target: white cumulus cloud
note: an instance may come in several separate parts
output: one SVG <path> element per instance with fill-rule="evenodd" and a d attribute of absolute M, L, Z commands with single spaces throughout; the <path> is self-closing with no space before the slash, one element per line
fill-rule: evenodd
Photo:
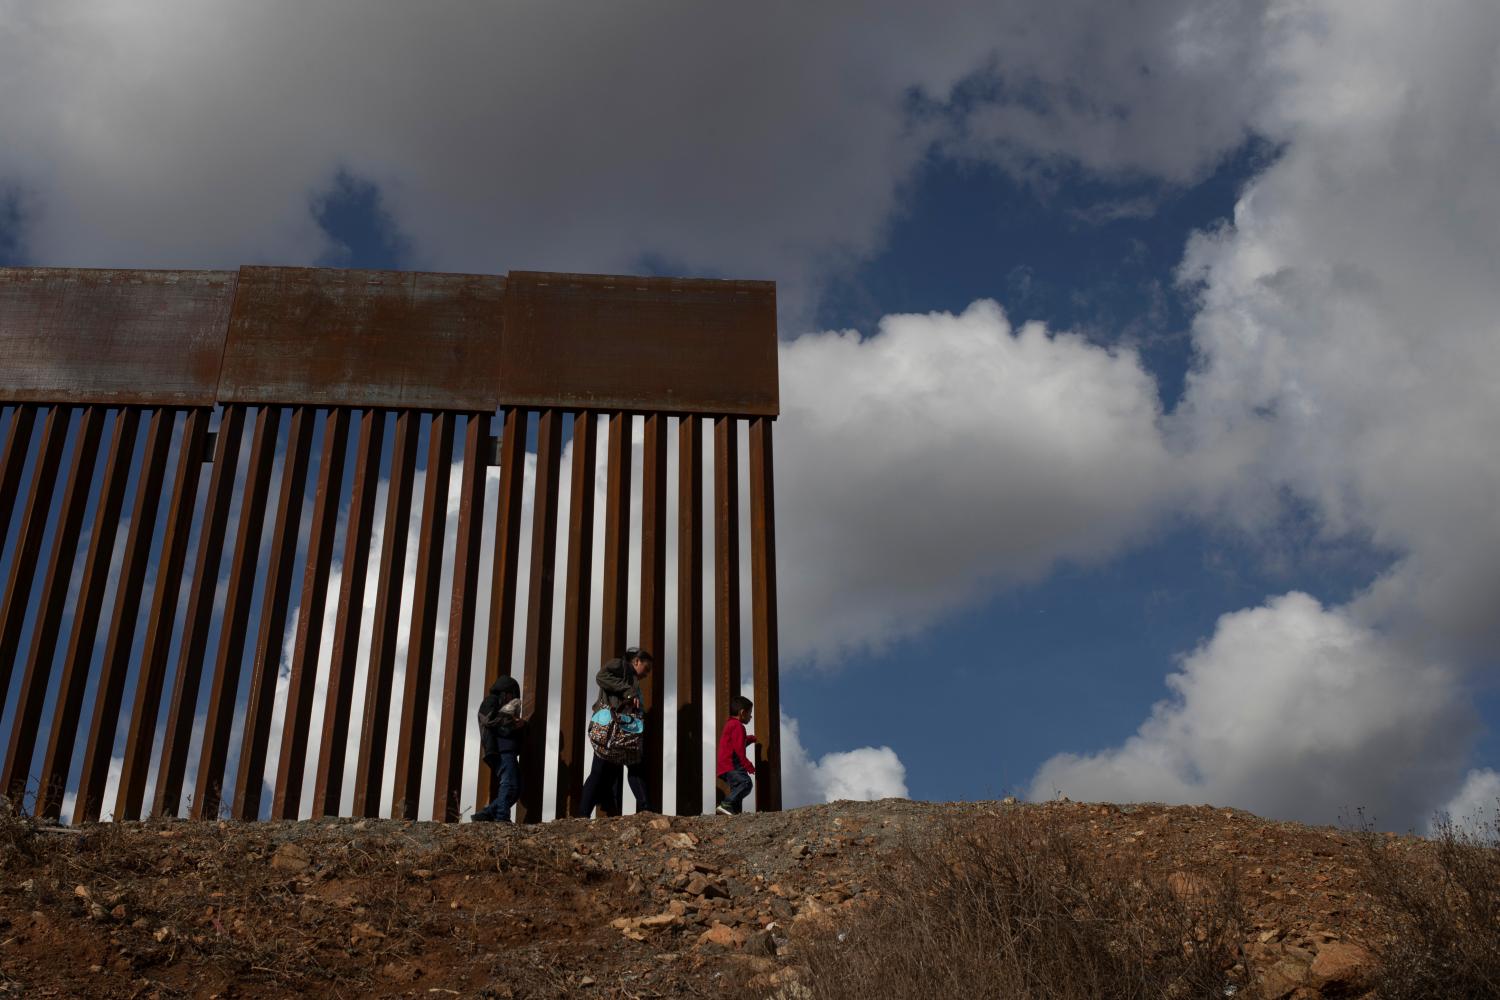
<path fill-rule="evenodd" d="M 1212 638 L 1186 657 L 1167 681 L 1172 693 L 1121 747 L 1089 755 L 1062 754 L 1045 763 L 1032 782 L 1031 796 L 1044 799 L 1058 793 L 1080 800 L 1203 802 L 1241 807 L 1268 815 L 1325 823 L 1361 807 L 1383 822 L 1408 823 L 1430 806 L 1431 789 L 1444 787 L 1465 761 L 1474 722 L 1450 670 L 1415 660 L 1381 633 L 1357 622 L 1343 609 L 1325 609 L 1306 594 L 1293 593 L 1269 600 L 1265 606 L 1223 615 Z"/>

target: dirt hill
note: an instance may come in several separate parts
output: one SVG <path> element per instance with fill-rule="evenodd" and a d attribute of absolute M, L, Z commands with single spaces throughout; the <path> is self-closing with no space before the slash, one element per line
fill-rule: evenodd
<path fill-rule="evenodd" d="M 893 868 L 941 835 L 1002 816 L 1066 832 L 1098 860 L 1134 864 L 1188 898 L 1212 883 L 1238 887 L 1237 949 L 1222 992 L 1283 997 L 1357 996 L 1366 993 L 1384 925 L 1363 873 L 1371 849 L 1421 857 L 1426 841 L 1267 821 L 1229 808 L 1075 804 L 932 804 L 890 801 L 825 805 L 763 815 L 682 818 L 647 815 L 522 827 L 346 820 L 276 824 L 162 822 L 102 825 L 75 832 L 43 830 L 10 816 L 0 833 L 0 995 L 132 997 L 544 997 L 807 996 L 802 956 L 813 941 L 835 942 L 865 908 L 883 906 Z"/>

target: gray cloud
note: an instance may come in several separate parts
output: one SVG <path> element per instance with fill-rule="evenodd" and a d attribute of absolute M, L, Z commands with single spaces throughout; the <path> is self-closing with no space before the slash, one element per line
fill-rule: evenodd
<path fill-rule="evenodd" d="M 308 205 L 343 170 L 376 182 L 418 265 L 453 270 L 638 270 L 646 258 L 680 270 L 778 279 L 797 312 L 821 277 L 876 248 L 898 185 L 934 140 L 946 137 L 970 154 L 1013 162 L 1018 151 L 1185 178 L 1241 139 L 1245 123 L 1244 53 L 1256 37 L 1253 11 L 1209 16 L 1196 3 L 1168 0 L 1126 8 L 1101 0 L 1056 5 L 1044 11 L 960 2 L 734 6 L 660 2 L 624 5 L 491 4 L 462 0 L 422 4 L 269 2 L 251 5 L 172 0 L 121 6 L 11 0 L 0 5 L 0 82 L 9 98 L 0 110 L 0 177 L 28 191 L 27 252 L 35 262 L 93 265 L 203 266 L 252 261 L 312 262 L 329 249 Z M 955 86 L 999 68 L 1015 90 L 954 102 Z M 1032 93 L 1048 94 L 1043 114 Z"/>

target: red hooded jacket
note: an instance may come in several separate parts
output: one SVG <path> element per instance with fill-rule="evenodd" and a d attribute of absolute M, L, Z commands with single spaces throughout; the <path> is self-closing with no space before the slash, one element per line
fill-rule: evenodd
<path fill-rule="evenodd" d="M 718 742 L 716 774 L 721 776 L 739 767 L 748 774 L 755 774 L 755 769 L 746 750 L 747 744 L 755 742 L 757 737 L 747 735 L 744 725 L 737 717 L 731 716 L 726 722 Z"/>

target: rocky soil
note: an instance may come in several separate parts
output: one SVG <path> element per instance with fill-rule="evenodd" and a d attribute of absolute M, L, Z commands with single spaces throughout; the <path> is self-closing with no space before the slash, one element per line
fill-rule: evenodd
<path fill-rule="evenodd" d="M 1224 872 L 1233 873 L 1245 907 L 1240 994 L 1304 1000 L 1364 994 L 1379 947 L 1379 915 L 1361 887 L 1359 838 L 1347 831 L 1267 821 L 1233 809 L 1075 804 L 932 804 L 892 800 L 815 806 L 777 814 L 680 818 L 645 815 L 524 827 L 343 820 L 278 824 L 146 822 L 47 832 L 13 817 L 0 824 L 0 997 L 556 997 L 797 996 L 799 939 L 837 933 L 859 906 L 880 906 L 879 875 L 901 845 L 920 844 L 942 826 L 1007 809 L 1063 823 L 1104 856 L 1140 858 L 1184 893 Z M 1422 854 L 1424 840 L 1388 836 L 1387 849 Z"/>

